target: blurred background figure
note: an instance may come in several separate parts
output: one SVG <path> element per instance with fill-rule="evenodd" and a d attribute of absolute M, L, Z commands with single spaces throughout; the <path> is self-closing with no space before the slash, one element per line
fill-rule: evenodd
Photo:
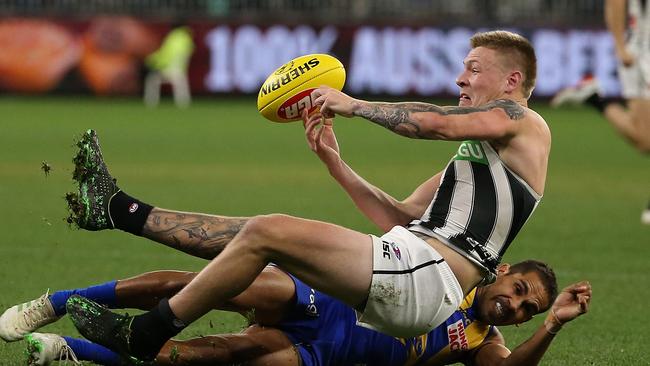
<path fill-rule="evenodd" d="M 622 137 L 623 136 L 639 153 L 650 155 L 650 4 L 642 0 L 606 0 L 605 5 L 605 13 L 604 18 L 607 28 L 612 35 L 618 63 L 618 76 L 620 80 L 622 96 L 625 101 L 625 105 L 611 99 L 604 99 L 601 95 L 599 81 L 589 76 L 576 86 L 567 88 L 559 92 L 551 101 L 551 105 L 555 107 L 569 103 L 585 103 L 597 109 Z M 650 200 L 641 215 L 641 222 L 650 225 Z"/>
<path fill-rule="evenodd" d="M 146 65 L 150 70 L 146 76 L 144 90 L 144 100 L 147 105 L 152 107 L 159 104 L 161 88 L 163 83 L 167 83 L 171 84 L 175 104 L 179 107 L 186 107 L 191 103 L 191 98 L 188 77 L 188 67 L 189 61 L 194 50 L 194 44 L 190 30 L 187 26 L 181 25 L 173 28 L 163 40 L 160 48 L 148 56 L 145 60 Z"/>

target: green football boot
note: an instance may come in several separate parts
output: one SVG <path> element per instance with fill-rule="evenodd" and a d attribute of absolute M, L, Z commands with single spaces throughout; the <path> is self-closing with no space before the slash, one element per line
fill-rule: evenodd
<path fill-rule="evenodd" d="M 127 314 L 120 314 L 114 313 L 105 307 L 91 300 L 77 295 L 73 295 L 66 301 L 66 310 L 75 326 L 86 339 L 104 346 L 117 353 L 128 358 L 129 354 L 130 324 L 133 318 Z"/>
<path fill-rule="evenodd" d="M 73 178 L 78 184 L 78 193 L 67 193 L 66 198 L 70 212 L 68 222 L 77 226 L 82 229 L 94 231 L 114 228 L 114 224 L 109 211 L 109 205 L 112 198 L 120 191 L 116 179 L 112 178 L 103 159 L 97 135 L 94 130 L 87 130 L 76 144 L 79 149 L 73 160 L 75 167 Z"/>

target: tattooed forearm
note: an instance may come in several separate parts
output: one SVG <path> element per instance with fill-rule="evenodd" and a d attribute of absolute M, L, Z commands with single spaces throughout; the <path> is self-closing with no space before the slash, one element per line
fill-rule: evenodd
<path fill-rule="evenodd" d="M 355 115 L 365 118 L 373 122 L 401 135 L 414 138 L 427 138 L 421 135 L 421 126 L 411 118 L 411 113 L 416 112 L 432 112 L 443 113 L 443 109 L 435 105 L 423 103 L 367 103 L 355 111 Z"/>
<path fill-rule="evenodd" d="M 248 220 L 247 218 L 239 218 L 169 211 L 156 208 L 152 210 L 143 229 L 143 236 L 173 248 L 201 258 L 211 259 L 217 256 L 241 229 Z"/>
<path fill-rule="evenodd" d="M 354 112 L 354 115 L 362 117 L 397 133 L 408 137 L 417 138 L 433 138 L 434 134 L 430 132 L 426 133 L 419 122 L 413 118 L 413 113 L 420 112 L 430 112 L 442 115 L 454 115 L 467 114 L 487 111 L 498 108 L 502 109 L 508 116 L 512 120 L 519 120 L 523 118 L 525 111 L 523 107 L 514 101 L 505 99 L 500 99 L 478 107 L 456 107 L 454 106 L 442 107 L 436 105 L 423 103 L 368 103 L 364 104 Z"/>

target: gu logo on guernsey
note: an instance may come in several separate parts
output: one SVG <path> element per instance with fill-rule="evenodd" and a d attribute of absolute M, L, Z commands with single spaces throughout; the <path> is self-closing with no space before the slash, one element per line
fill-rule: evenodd
<path fill-rule="evenodd" d="M 460 351 L 467 350 L 469 346 L 466 335 L 463 321 L 462 319 L 452 324 L 448 325 L 447 330 L 450 351 Z"/>
<path fill-rule="evenodd" d="M 459 147 L 457 153 L 454 157 L 455 160 L 464 160 L 471 161 L 487 165 L 489 164 L 485 153 L 479 141 L 472 140 L 468 140 L 463 142 Z"/>

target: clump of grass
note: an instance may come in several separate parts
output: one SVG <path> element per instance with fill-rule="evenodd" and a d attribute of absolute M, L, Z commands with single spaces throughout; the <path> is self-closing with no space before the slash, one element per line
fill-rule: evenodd
<path fill-rule="evenodd" d="M 74 226 L 78 227 L 78 221 L 83 213 L 83 207 L 80 201 L 79 194 L 72 192 L 67 192 L 64 198 L 66 200 L 68 212 L 69 213 L 65 220 L 70 226 Z"/>

